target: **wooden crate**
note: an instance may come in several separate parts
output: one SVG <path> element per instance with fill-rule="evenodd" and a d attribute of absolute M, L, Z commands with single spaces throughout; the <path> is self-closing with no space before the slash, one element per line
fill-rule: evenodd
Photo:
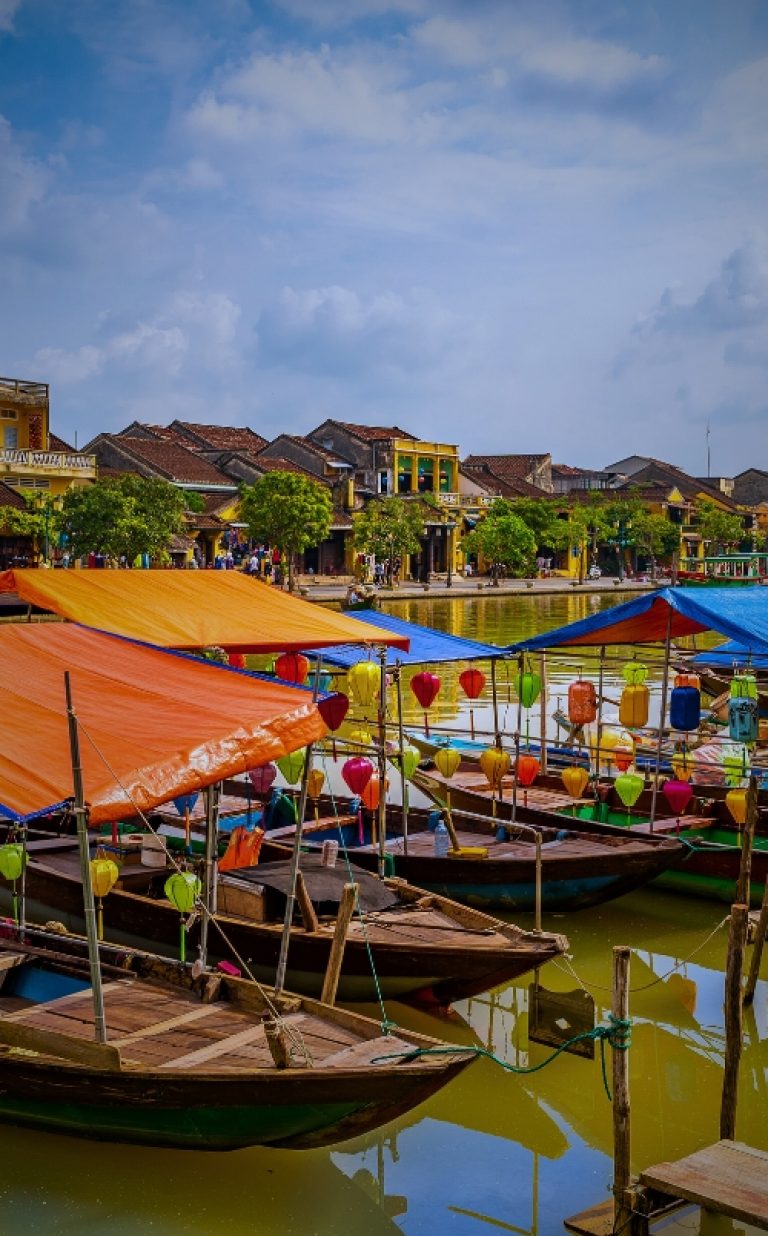
<path fill-rule="evenodd" d="M 217 894 L 218 909 L 221 913 L 259 923 L 265 922 L 267 918 L 264 887 L 226 875 L 219 875 Z"/>

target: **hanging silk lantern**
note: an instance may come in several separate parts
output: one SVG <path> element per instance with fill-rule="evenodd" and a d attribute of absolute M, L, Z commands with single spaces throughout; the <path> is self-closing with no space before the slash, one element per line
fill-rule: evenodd
<path fill-rule="evenodd" d="M 403 749 L 400 755 L 400 761 L 405 779 L 410 781 L 422 758 L 420 752 L 414 747 L 410 745 L 406 745 Z"/>
<path fill-rule="evenodd" d="M 364 757 L 354 757 L 347 760 L 342 766 L 341 770 L 343 778 L 351 793 L 355 795 L 360 796 L 373 775 L 374 770 L 372 762 Z"/>
<path fill-rule="evenodd" d="M 674 687 L 691 687 L 700 692 L 700 677 L 696 674 L 685 672 L 680 672 L 674 676 Z"/>
<path fill-rule="evenodd" d="M 314 804 L 314 809 L 315 819 L 319 819 L 319 807 L 318 800 L 322 791 L 325 781 L 325 774 L 320 768 L 311 768 L 307 777 L 307 793 Z"/>
<path fill-rule="evenodd" d="M 639 774 L 626 772 L 618 776 L 614 783 L 616 791 L 623 804 L 628 810 L 636 804 L 644 788 L 644 779 Z"/>
<path fill-rule="evenodd" d="M 523 786 L 523 803 L 526 808 L 528 804 L 528 789 L 534 782 L 540 771 L 540 763 L 538 759 L 531 754 L 525 753 L 519 756 L 516 765 L 515 773 L 517 781 Z"/>
<path fill-rule="evenodd" d="M 568 687 L 568 717 L 572 725 L 581 727 L 595 720 L 597 713 L 597 700 L 595 686 L 591 681 L 579 679 Z"/>
<path fill-rule="evenodd" d="M 510 769 L 510 758 L 507 753 L 496 747 L 489 747 L 481 753 L 479 760 L 480 766 L 488 781 L 490 788 L 494 791 L 501 788 L 503 778 Z"/>
<path fill-rule="evenodd" d="M 441 681 L 439 677 L 427 671 L 423 671 L 412 678 L 410 682 L 410 687 L 424 711 L 424 720 L 425 734 L 429 736 L 429 724 L 427 711 L 440 691 Z"/>
<path fill-rule="evenodd" d="M 164 887 L 165 895 L 181 916 L 180 929 L 180 959 L 183 965 L 186 960 L 186 935 L 184 927 L 184 915 L 188 913 L 193 909 L 201 891 L 201 881 L 193 872 L 185 871 L 179 871 L 171 875 L 166 881 Z"/>
<path fill-rule="evenodd" d="M 649 712 L 649 688 L 643 683 L 628 685 L 624 688 L 620 697 L 619 714 L 620 723 L 624 726 L 631 728 L 642 728 L 647 724 Z"/>
<path fill-rule="evenodd" d="M 603 727 L 599 737 L 599 747 L 597 731 L 588 733 L 587 744 L 591 755 L 595 762 L 608 764 L 615 763 L 619 768 L 619 761 L 627 767 L 633 762 L 635 749 L 634 739 L 631 733 L 624 729 L 619 730 L 609 727 Z"/>
<path fill-rule="evenodd" d="M 688 732 L 698 728 L 701 718 L 701 697 L 699 689 L 687 683 L 678 683 L 678 679 L 692 677 L 687 675 L 678 675 L 675 680 L 675 685 L 670 693 L 669 715 L 671 729 Z"/>
<path fill-rule="evenodd" d="M 622 669 L 622 674 L 627 685 L 640 685 L 644 683 L 647 677 L 648 671 L 648 666 L 638 661 L 633 660 L 625 664 Z"/>
<path fill-rule="evenodd" d="M 6 880 L 14 882 L 21 877 L 26 861 L 26 856 L 22 844 L 14 842 L 0 846 L 0 873 Z"/>
<path fill-rule="evenodd" d="M 361 661 L 349 668 L 347 676 L 351 694 L 355 701 L 364 707 L 370 704 L 377 696 L 380 686 L 380 668 L 371 661 Z"/>
<path fill-rule="evenodd" d="M 233 668 L 241 670 L 246 670 L 246 661 L 245 654 L 241 652 L 228 652 L 228 664 Z"/>
<path fill-rule="evenodd" d="M 117 864 L 111 859 L 101 856 L 96 856 L 90 863 L 90 873 L 94 896 L 98 899 L 97 914 L 97 938 L 102 941 L 104 937 L 103 912 L 103 899 L 112 889 L 120 874 Z"/>
<path fill-rule="evenodd" d="M 746 821 L 747 811 L 747 791 L 744 789 L 731 789 L 726 795 L 725 801 L 726 806 L 734 821 L 738 825 L 744 825 Z"/>
<path fill-rule="evenodd" d="M 748 755 L 748 751 L 746 747 L 739 750 L 733 748 L 725 754 L 722 760 L 722 764 L 726 782 L 730 786 L 736 786 L 748 773 L 750 765 Z"/>
<path fill-rule="evenodd" d="M 753 743 L 757 741 L 759 730 L 759 709 L 757 699 L 750 696 L 731 696 L 728 705 L 729 736 L 735 741 L 746 743 Z"/>
<path fill-rule="evenodd" d="M 733 699 L 741 698 L 758 699 L 757 681 L 754 674 L 742 671 L 733 675 L 730 686 L 730 697 Z"/>
<path fill-rule="evenodd" d="M 471 700 L 479 698 L 484 688 L 486 680 L 485 675 L 475 667 L 471 667 L 464 670 L 459 676 L 459 682 L 466 696 Z M 470 720 L 470 736 L 473 741 L 475 736 L 474 725 L 474 709 L 470 706 L 469 712 Z"/>
<path fill-rule="evenodd" d="M 381 799 L 381 790 L 380 781 L 378 773 L 374 772 L 366 785 L 363 789 L 360 796 L 364 807 L 371 812 L 378 810 Z M 385 780 L 385 792 L 388 784 Z"/>
<path fill-rule="evenodd" d="M 348 696 L 340 692 L 335 693 L 317 701 L 317 709 L 326 725 L 332 734 L 336 732 L 343 722 L 348 712 L 350 702 Z M 332 755 L 335 763 L 337 757 L 335 739 L 332 739 Z"/>
<path fill-rule="evenodd" d="M 277 769 L 273 763 L 267 763 L 256 768 L 248 770 L 247 774 L 253 789 L 257 796 L 263 799 L 267 797 L 277 776 Z"/>
<path fill-rule="evenodd" d="M 662 791 L 675 816 L 681 816 L 685 811 L 693 796 L 693 789 L 688 782 L 675 779 L 669 779 L 662 785 Z"/>
<path fill-rule="evenodd" d="M 309 672 L 309 660 L 299 652 L 288 652 L 280 655 L 275 662 L 275 672 L 277 676 L 285 681 L 299 685 L 305 683 Z"/>
<path fill-rule="evenodd" d="M 575 800 L 581 798 L 586 787 L 589 781 L 589 773 L 585 768 L 575 765 L 564 768 L 561 774 L 561 780 L 571 798 Z"/>
<path fill-rule="evenodd" d="M 517 692 L 521 704 L 524 709 L 529 709 L 536 703 L 541 691 L 541 679 L 539 675 L 529 670 L 525 670 L 517 676 Z"/>
<path fill-rule="evenodd" d="M 290 785 L 295 785 L 301 780 L 306 760 L 306 753 L 305 749 L 301 748 L 293 752 L 287 754 L 276 761 L 278 769 L 286 781 Z"/>
<path fill-rule="evenodd" d="M 434 763 L 441 775 L 447 779 L 451 779 L 458 769 L 462 758 L 460 752 L 449 746 L 445 746 L 440 748 L 435 754 L 434 759 Z"/>
<path fill-rule="evenodd" d="M 676 778 L 680 781 L 688 782 L 691 778 L 694 770 L 692 757 L 686 752 L 674 754 L 671 761 L 673 771 Z"/>
<path fill-rule="evenodd" d="M 363 727 L 356 727 L 349 731 L 348 739 L 350 743 L 356 744 L 366 748 L 372 746 L 373 742 L 371 733 Z"/>
<path fill-rule="evenodd" d="M 181 795 L 174 798 L 173 801 L 174 806 L 180 816 L 185 817 L 193 810 L 197 802 L 199 796 L 199 792 L 193 792 L 186 795 Z"/>
<path fill-rule="evenodd" d="M 634 748 L 629 748 L 620 746 L 616 746 L 612 751 L 612 758 L 616 768 L 620 772 L 626 772 L 631 766 L 634 761 L 635 755 Z"/>

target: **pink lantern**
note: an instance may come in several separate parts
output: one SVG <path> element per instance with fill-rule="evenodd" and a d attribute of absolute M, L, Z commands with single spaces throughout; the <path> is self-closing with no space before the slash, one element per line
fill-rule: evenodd
<path fill-rule="evenodd" d="M 266 798 L 269 793 L 277 775 L 277 770 L 274 764 L 268 763 L 256 768 L 248 770 L 247 774 L 254 791 L 262 800 Z"/>
<path fill-rule="evenodd" d="M 352 757 L 343 764 L 341 770 L 343 778 L 351 793 L 361 798 L 366 787 L 373 776 L 374 768 L 370 760 L 364 757 Z M 358 812 L 358 841 L 362 846 L 364 838 L 363 829 L 362 811 L 361 808 Z"/>
<path fill-rule="evenodd" d="M 663 784 L 662 791 L 675 816 L 680 817 L 685 811 L 693 796 L 693 788 L 688 782 L 675 779 L 669 779 Z"/>
<path fill-rule="evenodd" d="M 425 732 L 429 736 L 429 725 L 427 711 L 440 691 L 441 681 L 438 676 L 427 671 L 423 671 L 412 678 L 410 682 L 411 689 L 424 710 Z"/>
<path fill-rule="evenodd" d="M 278 657 L 275 662 L 275 673 L 283 680 L 296 684 L 301 684 L 306 681 L 309 669 L 309 660 L 301 654 L 294 652 L 287 652 Z"/>

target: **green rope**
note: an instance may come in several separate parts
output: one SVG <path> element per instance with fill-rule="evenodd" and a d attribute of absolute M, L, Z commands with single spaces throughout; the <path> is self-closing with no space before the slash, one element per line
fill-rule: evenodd
<path fill-rule="evenodd" d="M 409 1051 L 384 1055 L 373 1058 L 371 1064 L 395 1060 L 411 1061 L 422 1057 L 450 1054 L 472 1055 L 477 1058 L 485 1058 L 496 1064 L 505 1071 L 519 1075 L 535 1074 L 551 1063 L 564 1051 L 576 1044 L 586 1041 L 597 1041 L 600 1045 L 602 1079 L 607 1098 L 611 1100 L 612 1096 L 608 1082 L 604 1049 L 606 1042 L 615 1050 L 627 1051 L 631 1045 L 631 1019 L 622 1019 L 609 1014 L 609 1026 L 600 1025 L 574 1036 L 562 1044 L 542 1062 L 533 1066 L 517 1066 L 503 1060 L 487 1049 L 479 1046 L 448 1046 L 436 1048 L 414 1048 Z"/>

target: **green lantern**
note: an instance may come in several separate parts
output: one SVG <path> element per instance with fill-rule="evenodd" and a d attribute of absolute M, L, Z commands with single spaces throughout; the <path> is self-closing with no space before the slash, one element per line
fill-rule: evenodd
<path fill-rule="evenodd" d="M 628 810 L 636 804 L 644 788 L 644 778 L 638 774 L 626 772 L 617 777 L 614 783 L 617 792 L 623 804 Z"/>
<path fill-rule="evenodd" d="M 758 699 L 757 681 L 755 675 L 747 672 L 742 671 L 733 675 L 730 686 L 730 698 L 750 698 L 756 700 Z"/>
<path fill-rule="evenodd" d="M 421 759 L 421 754 L 415 747 L 408 745 L 403 748 L 401 756 L 401 762 L 404 776 L 407 780 L 411 779 Z"/>
<path fill-rule="evenodd" d="M 194 907 L 195 903 L 201 892 L 201 880 L 191 871 L 179 871 L 171 875 L 166 881 L 164 887 L 165 895 L 181 916 L 180 929 L 180 959 L 183 964 L 186 960 L 186 938 L 184 922 L 184 915 L 190 912 Z"/>
<path fill-rule="evenodd" d="M 541 679 L 539 675 L 530 670 L 526 670 L 517 676 L 517 692 L 523 708 L 529 709 L 534 705 L 540 694 L 541 690 Z"/>
<path fill-rule="evenodd" d="M 624 665 L 622 672 L 625 682 L 629 685 L 640 685 L 645 682 L 648 672 L 648 667 L 644 664 L 636 660 L 632 660 Z"/>
<path fill-rule="evenodd" d="M 12 842 L 0 846 L 0 874 L 13 885 L 12 892 L 12 910 L 14 921 L 19 923 L 19 907 L 16 883 L 23 872 L 27 861 L 27 855 L 22 843 Z"/>
<path fill-rule="evenodd" d="M 289 785 L 296 785 L 301 779 L 305 765 L 306 757 L 305 749 L 302 748 L 286 755 L 276 761 L 279 770 Z"/>

